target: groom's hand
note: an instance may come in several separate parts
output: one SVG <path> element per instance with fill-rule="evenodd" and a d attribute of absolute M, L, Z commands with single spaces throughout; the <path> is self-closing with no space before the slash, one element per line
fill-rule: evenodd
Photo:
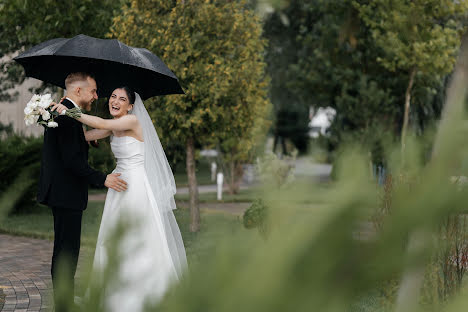
<path fill-rule="evenodd" d="M 118 177 L 122 174 L 118 173 L 114 173 L 112 174 L 108 174 L 105 181 L 104 185 L 109 188 L 111 188 L 118 192 L 125 191 L 127 188 L 127 183 L 123 180 Z"/>

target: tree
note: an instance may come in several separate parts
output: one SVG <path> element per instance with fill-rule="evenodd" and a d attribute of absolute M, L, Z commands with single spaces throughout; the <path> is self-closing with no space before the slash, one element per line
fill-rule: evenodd
<path fill-rule="evenodd" d="M 76 0 L 62 1 L 40 0 L 33 1 L 23 0 L 5 0 L 0 3 L 0 55 L 8 56 L 44 41 L 59 37 L 72 37 L 81 33 L 96 37 L 103 37 L 107 33 L 116 10 L 120 9 L 121 1 L 107 0 Z M 11 99 L 7 91 L 16 85 L 22 83 L 25 78 L 22 68 L 8 58 L 2 58 L 0 65 L 0 100 L 7 100 Z"/>
<path fill-rule="evenodd" d="M 262 123 L 262 116 L 267 108 L 266 88 L 267 82 L 264 73 L 263 53 L 265 42 L 261 38 L 261 24 L 254 12 L 248 9 L 244 1 L 208 1 L 196 0 L 174 1 L 156 1 L 136 0 L 123 8 L 123 14 L 115 17 L 111 32 L 113 36 L 128 44 L 147 48 L 162 58 L 178 77 L 187 94 L 162 97 L 147 102 L 154 122 L 160 131 L 164 142 L 181 141 L 186 145 L 186 162 L 189 185 L 191 218 L 190 230 L 194 232 L 199 230 L 200 222 L 198 203 L 198 192 L 195 165 L 195 144 L 222 144 L 224 149 L 230 153 L 249 151 L 253 146 L 251 136 L 255 126 Z M 238 157 L 235 161 L 245 159 L 243 155 Z M 228 143 L 229 138 L 237 138 L 233 140 Z"/>
<path fill-rule="evenodd" d="M 468 1 L 434 0 L 415 1 L 403 0 L 376 0 L 364 4 L 354 1 L 353 3 L 363 21 L 369 26 L 376 44 L 381 50 L 381 55 L 377 59 L 385 68 L 392 72 L 405 72 L 408 78 L 405 94 L 404 114 L 401 129 L 401 141 L 402 151 L 405 147 L 405 140 L 409 119 L 411 95 L 417 75 L 436 76 L 443 76 L 451 72 L 455 63 L 455 58 L 460 46 L 460 31 L 463 26 L 459 19 L 466 13 L 468 6 Z"/>
<path fill-rule="evenodd" d="M 296 64 L 299 60 L 299 56 L 298 52 L 301 48 L 301 43 L 297 38 L 301 32 L 301 21 L 298 17 L 309 14 L 304 9 L 303 1 L 293 0 L 290 5 L 281 10 L 274 11 L 272 14 L 267 15 L 264 24 L 264 36 L 269 42 L 267 50 L 266 59 L 268 66 L 267 71 L 271 78 L 270 91 L 270 99 L 273 104 L 274 120 L 273 126 L 274 142 L 273 150 L 276 150 L 277 145 L 281 140 L 282 153 L 286 154 L 285 138 L 291 140 L 299 151 L 306 152 L 308 144 L 309 120 L 309 101 L 300 98 L 297 93 L 289 87 L 290 82 L 295 80 L 294 73 L 290 69 L 291 64 Z"/>
<path fill-rule="evenodd" d="M 289 81 L 286 86 L 287 90 L 295 96 L 304 105 L 316 108 L 329 106 L 337 110 L 337 114 L 328 132 L 328 149 L 334 150 L 345 141 L 357 141 L 373 151 L 382 139 L 380 135 L 395 137 L 399 135 L 404 114 L 404 107 L 398 103 L 404 102 L 404 95 L 401 91 L 407 85 L 407 73 L 401 71 L 391 72 L 377 59 L 382 56 L 382 50 L 373 37 L 371 28 L 362 20 L 353 0 L 315 0 L 309 1 L 289 0 L 289 6 L 277 8 L 277 16 L 284 15 L 283 19 L 289 20 L 289 25 L 282 26 L 281 31 L 290 33 L 289 37 L 295 40 L 294 58 L 285 63 L 287 77 L 281 79 Z M 413 91 L 413 109 L 410 113 L 415 133 L 420 134 L 440 116 L 447 74 L 442 75 L 417 75 Z M 381 156 L 372 154 L 374 162 L 382 162 Z M 285 49 L 289 43 L 285 42 L 281 49 Z M 272 75 L 273 83 L 276 78 Z"/>
<path fill-rule="evenodd" d="M 243 164 L 247 163 L 251 163 L 254 157 L 263 154 L 264 148 L 263 140 L 269 127 L 269 123 L 265 118 L 269 107 L 269 103 L 266 99 L 266 89 L 261 87 L 260 94 L 254 95 L 257 99 L 249 105 L 245 105 L 237 109 L 227 111 L 224 118 L 232 121 L 230 126 L 214 140 L 217 142 L 218 150 L 222 154 L 218 158 L 223 167 L 223 171 L 226 175 L 230 195 L 239 193 L 241 179 L 243 175 Z"/>
<path fill-rule="evenodd" d="M 398 77 L 390 77 L 384 68 L 373 60 L 376 50 L 365 26 L 360 24 L 357 14 L 350 1 L 318 0 L 308 1 L 290 0 L 288 6 L 279 10 L 268 19 L 265 25 L 267 34 L 271 32 L 275 35 L 270 40 L 271 61 L 276 70 L 271 73 L 273 84 L 278 81 L 284 89 L 272 87 L 277 90 L 275 96 L 277 100 L 283 97 L 291 116 L 300 111 L 302 116 L 308 117 L 309 106 L 316 108 L 329 106 L 337 110 L 337 115 L 329 131 L 331 148 L 335 148 L 343 141 L 350 137 L 364 143 L 373 140 L 377 125 L 392 132 L 398 113 L 393 104 L 395 100 L 392 91 Z M 288 120 L 278 125 L 287 130 L 287 126 L 296 127 L 301 123 Z M 276 121 L 281 122 L 285 110 L 283 110 Z M 295 99 L 296 105 L 291 105 L 291 99 Z"/>

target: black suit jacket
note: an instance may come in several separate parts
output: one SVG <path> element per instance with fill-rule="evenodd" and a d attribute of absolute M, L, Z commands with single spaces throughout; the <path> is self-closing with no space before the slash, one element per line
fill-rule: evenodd
<path fill-rule="evenodd" d="M 65 116 L 60 116 L 54 119 L 58 124 L 58 128 L 51 128 L 45 127 L 44 136 L 39 184 L 39 189 L 37 198 L 39 203 L 54 207 L 65 209 L 83 210 L 86 209 L 88 198 L 88 184 L 103 188 L 106 176 L 102 173 L 91 168 L 88 163 L 88 145 L 85 139 L 82 124 L 72 118 Z M 61 103 L 69 108 L 74 108 L 73 103 L 67 99 Z"/>

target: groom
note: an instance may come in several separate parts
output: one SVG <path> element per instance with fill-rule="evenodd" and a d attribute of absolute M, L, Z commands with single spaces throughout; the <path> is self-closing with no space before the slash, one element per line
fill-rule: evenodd
<path fill-rule="evenodd" d="M 126 182 L 119 178 L 119 174 L 112 174 L 106 175 L 90 167 L 88 163 L 88 145 L 85 139 L 82 124 L 68 116 L 59 116 L 55 120 L 58 124 L 58 128 L 51 128 L 45 127 L 38 196 L 38 202 L 48 206 L 52 209 L 54 220 L 54 245 L 51 270 L 54 292 L 55 312 L 66 311 L 67 307 L 73 304 L 74 277 L 76 270 L 80 246 L 81 227 L 83 210 L 86 209 L 88 198 L 88 185 L 111 188 L 117 191 L 126 191 Z M 67 98 L 61 103 L 69 108 L 78 107 L 89 110 L 93 101 L 98 99 L 95 79 L 88 74 L 78 72 L 69 74 L 65 81 Z M 68 290 L 59 295 L 58 283 L 59 279 Z"/>

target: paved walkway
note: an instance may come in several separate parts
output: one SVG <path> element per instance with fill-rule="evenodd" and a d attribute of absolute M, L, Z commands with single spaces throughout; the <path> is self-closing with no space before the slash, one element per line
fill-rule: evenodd
<path fill-rule="evenodd" d="M 322 164 L 313 162 L 310 157 L 304 156 L 305 157 L 300 157 L 296 160 L 295 164 L 294 175 L 299 178 L 300 177 L 304 177 L 308 178 L 312 181 L 320 182 L 324 182 L 329 181 L 332 168 L 332 164 Z"/>
<path fill-rule="evenodd" d="M 0 288 L 5 295 L 3 303 L 0 303 L 0 308 L 3 304 L 2 312 L 27 312 L 51 311 L 51 302 L 49 296 L 52 286 L 50 274 L 50 263 L 52 248 L 52 242 L 45 240 L 34 239 L 0 234 Z"/>

